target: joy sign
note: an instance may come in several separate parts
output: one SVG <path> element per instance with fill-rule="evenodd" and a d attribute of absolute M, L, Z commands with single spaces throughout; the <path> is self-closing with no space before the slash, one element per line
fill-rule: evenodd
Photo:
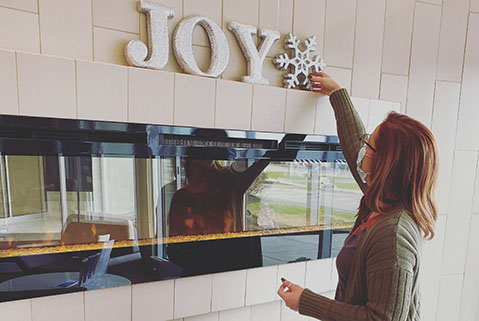
<path fill-rule="evenodd" d="M 224 32 L 213 20 L 202 16 L 188 16 L 178 23 L 173 34 L 173 48 L 175 57 L 182 70 L 190 74 L 216 78 L 223 73 L 229 63 L 229 45 Z M 131 40 L 125 48 L 125 54 L 128 63 L 134 66 L 155 69 L 162 69 L 168 64 L 169 47 L 168 20 L 174 17 L 174 9 L 152 2 L 143 0 L 138 3 L 138 10 L 146 15 L 147 20 L 148 46 L 142 40 Z M 232 21 L 228 25 L 228 29 L 233 33 L 241 48 L 247 62 L 247 75 L 242 77 L 242 81 L 257 84 L 268 84 L 268 80 L 263 75 L 263 67 L 264 61 L 274 42 L 280 38 L 280 32 L 263 28 L 257 31 L 256 27 Z M 309 57 L 309 52 L 315 50 L 315 44 L 314 37 L 309 37 L 306 41 L 306 50 L 298 50 L 300 43 L 291 33 L 286 42 L 286 49 L 294 49 L 293 57 L 289 58 L 287 54 L 280 55 L 274 61 L 276 66 L 281 69 L 289 69 L 290 73 L 285 76 L 285 86 L 289 88 L 296 86 L 306 86 L 308 81 L 306 76 L 310 69 L 316 72 L 324 68 L 324 63 L 318 55 L 314 59 Z M 201 70 L 196 62 L 193 52 L 193 32 L 196 26 L 201 26 L 205 30 L 210 42 L 211 56 L 209 68 L 205 71 Z M 262 40 L 261 45 L 257 49 L 253 37 L 257 33 Z"/>

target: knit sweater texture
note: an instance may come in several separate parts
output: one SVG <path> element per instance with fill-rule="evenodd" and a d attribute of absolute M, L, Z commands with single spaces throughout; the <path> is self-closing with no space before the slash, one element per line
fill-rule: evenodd
<path fill-rule="evenodd" d="M 410 214 L 403 210 L 398 210 L 394 212 L 385 214 L 369 229 L 359 245 L 353 259 L 348 282 L 345 293 L 344 302 L 333 300 L 315 293 L 308 289 L 304 290 L 300 298 L 299 307 L 299 313 L 325 321 L 360 321 L 364 320 L 385 321 L 420 321 L 420 302 L 419 275 L 421 256 L 422 233 Z M 363 191 L 368 188 L 360 179 L 356 169 L 356 163 L 358 152 L 362 144 L 360 137 L 365 133 L 363 124 L 345 89 L 341 89 L 330 95 L 330 100 L 333 107 L 337 123 L 338 134 L 343 153 L 354 177 Z"/>

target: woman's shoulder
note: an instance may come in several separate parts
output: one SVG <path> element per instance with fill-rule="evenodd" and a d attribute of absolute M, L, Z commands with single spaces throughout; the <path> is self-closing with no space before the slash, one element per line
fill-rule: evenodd
<path fill-rule="evenodd" d="M 380 266 L 386 261 L 390 262 L 395 265 L 409 270 L 414 268 L 416 265 L 421 253 L 421 248 L 422 236 L 420 231 L 411 215 L 407 211 L 401 210 L 394 213 L 388 214 L 378 220 L 376 224 L 372 226 L 368 234 L 368 239 L 366 245 L 366 255 Z"/>
<path fill-rule="evenodd" d="M 382 214 L 383 216 L 373 225 L 368 233 L 372 242 L 378 241 L 376 242 L 388 243 L 391 245 L 395 245 L 396 248 L 403 247 L 411 245 L 417 248 L 422 239 L 422 235 L 420 230 L 413 218 L 412 214 L 402 208 L 389 214 Z"/>

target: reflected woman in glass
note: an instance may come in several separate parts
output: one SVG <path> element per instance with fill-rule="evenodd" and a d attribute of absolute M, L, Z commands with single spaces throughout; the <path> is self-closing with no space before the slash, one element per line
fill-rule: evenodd
<path fill-rule="evenodd" d="M 241 232 L 243 224 L 243 196 L 249 187 L 270 162 L 266 160 L 257 161 L 244 171 L 240 171 L 234 162 L 229 166 L 224 166 L 218 161 L 196 159 L 191 154 L 184 164 L 187 182 L 186 186 L 176 192 L 172 198 L 169 216 L 170 224 L 170 236 L 210 234 L 218 233 Z"/>
<path fill-rule="evenodd" d="M 365 134 L 364 126 L 346 91 L 332 76 L 322 72 L 310 75 L 314 91 L 328 95 L 336 117 L 338 134 L 342 149 L 351 171 L 364 194 L 360 202 L 356 223 L 344 243 L 336 261 L 339 278 L 335 299 L 332 300 L 285 280 L 277 291 L 288 307 L 301 313 L 324 321 L 381 320 L 420 320 L 420 302 L 419 273 L 421 266 L 421 244 L 423 238 L 433 239 L 437 212 L 434 196 L 438 167 L 436 142 L 430 130 L 421 123 L 405 115 L 391 112 L 370 136 Z"/>

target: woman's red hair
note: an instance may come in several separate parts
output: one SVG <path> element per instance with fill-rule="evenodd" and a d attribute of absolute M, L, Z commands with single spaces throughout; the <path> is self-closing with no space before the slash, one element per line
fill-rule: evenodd
<path fill-rule="evenodd" d="M 369 187 L 361 203 L 358 215 L 364 219 L 371 211 L 386 215 L 396 209 L 402 208 L 411 213 L 418 226 L 423 232 L 425 238 L 430 239 L 434 237 L 435 223 L 437 219 L 437 206 L 435 200 L 435 191 L 438 169 L 438 158 L 436 141 L 431 131 L 420 122 L 402 114 L 391 112 L 380 125 L 375 136 L 374 168 Z"/>

